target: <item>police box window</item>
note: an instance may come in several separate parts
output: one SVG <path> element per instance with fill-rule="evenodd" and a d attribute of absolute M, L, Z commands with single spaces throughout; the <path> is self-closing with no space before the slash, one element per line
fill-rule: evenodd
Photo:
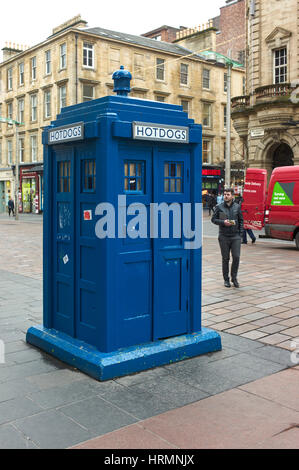
<path fill-rule="evenodd" d="M 58 179 L 57 183 L 58 185 L 57 192 L 60 193 L 69 193 L 70 191 L 70 178 L 71 162 L 69 161 L 60 161 L 62 162 L 58 162 L 58 169 L 57 173 Z"/>
<path fill-rule="evenodd" d="M 126 161 L 124 164 L 124 191 L 128 193 L 140 193 L 144 194 L 144 170 L 145 166 L 144 162 L 136 161 Z"/>
<path fill-rule="evenodd" d="M 159 80 L 164 81 L 165 79 L 165 60 L 163 59 L 157 58 L 156 61 L 156 79 Z"/>
<path fill-rule="evenodd" d="M 82 160 L 81 164 L 82 172 L 82 191 L 85 192 L 95 192 L 96 188 L 96 163 L 95 159 L 90 159 L 86 160 Z"/>
<path fill-rule="evenodd" d="M 183 193 L 183 163 L 169 162 L 164 163 L 164 193 Z"/>

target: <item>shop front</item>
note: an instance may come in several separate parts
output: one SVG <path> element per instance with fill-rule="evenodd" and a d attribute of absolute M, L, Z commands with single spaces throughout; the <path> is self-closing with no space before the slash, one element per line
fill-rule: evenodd
<path fill-rule="evenodd" d="M 20 168 L 20 180 L 21 198 L 19 211 L 22 213 L 31 213 L 38 214 L 43 211 L 43 165 L 33 166 L 24 166 Z"/>
<path fill-rule="evenodd" d="M 207 198 L 208 194 L 212 194 L 216 195 L 223 192 L 224 182 L 224 172 L 222 167 L 213 165 L 203 165 L 202 174 L 202 185 L 203 207 L 206 208 L 207 206 Z"/>
<path fill-rule="evenodd" d="M 6 213 L 7 211 L 8 203 L 10 196 L 14 201 L 14 177 L 13 173 L 11 169 L 6 169 L 8 170 L 4 170 L 0 171 L 0 214 Z"/>

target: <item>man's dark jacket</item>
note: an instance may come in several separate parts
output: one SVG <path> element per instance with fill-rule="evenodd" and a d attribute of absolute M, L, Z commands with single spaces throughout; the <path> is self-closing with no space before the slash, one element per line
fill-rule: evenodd
<path fill-rule="evenodd" d="M 216 206 L 214 213 L 212 217 L 212 221 L 214 224 L 219 226 L 219 236 L 232 237 L 238 235 L 242 237 L 243 233 L 243 218 L 241 209 L 240 205 L 233 201 L 230 207 L 224 202 Z M 236 225 L 228 227 L 224 224 L 224 220 L 234 220 L 236 223 Z"/>
<path fill-rule="evenodd" d="M 14 204 L 13 200 L 9 200 L 8 203 L 8 208 L 11 208 L 9 209 L 14 210 Z"/>

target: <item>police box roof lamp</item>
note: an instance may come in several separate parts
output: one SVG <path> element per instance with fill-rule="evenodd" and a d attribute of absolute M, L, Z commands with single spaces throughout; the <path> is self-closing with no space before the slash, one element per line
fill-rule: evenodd
<path fill-rule="evenodd" d="M 130 72 L 124 69 L 124 66 L 120 66 L 120 70 L 118 70 L 113 74 L 112 78 L 114 81 L 114 92 L 115 92 L 120 96 L 129 96 L 127 95 L 131 92 L 130 83 L 131 79 L 132 81 L 132 76 Z"/>

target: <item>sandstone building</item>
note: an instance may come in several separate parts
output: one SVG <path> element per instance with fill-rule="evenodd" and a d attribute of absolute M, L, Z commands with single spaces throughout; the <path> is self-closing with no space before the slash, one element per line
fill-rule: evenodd
<path fill-rule="evenodd" d="M 247 0 L 247 23 L 246 92 L 243 96 L 235 97 L 232 101 L 234 126 L 247 147 L 246 165 L 250 167 L 267 168 L 269 178 L 274 167 L 290 165 L 299 165 L 299 128 L 295 125 L 299 118 L 299 64 L 298 60 L 299 46 L 299 0 Z"/>
<path fill-rule="evenodd" d="M 43 210 L 43 152 L 41 140 L 42 130 L 54 120 L 62 107 L 97 98 L 113 93 L 112 73 L 122 65 L 133 73 L 131 96 L 182 105 L 185 111 L 198 123 L 203 123 L 204 132 L 203 155 L 203 162 L 217 164 L 223 161 L 225 156 L 226 98 L 226 72 L 223 67 L 210 63 L 182 42 L 178 41 L 174 44 L 138 36 L 108 30 L 101 28 L 88 28 L 86 22 L 79 16 L 53 30 L 53 34 L 43 42 L 28 49 L 9 44 L 3 49 L 3 61 L 0 65 L 0 116 L 15 119 L 22 123 L 18 128 L 18 141 L 16 145 L 16 126 L 5 123 L 0 124 L 0 211 L 4 211 L 9 197 L 14 195 L 16 152 L 20 163 L 20 209 L 24 212 L 38 212 Z M 238 96 L 242 94 L 244 72 L 239 69 L 233 69 L 232 86 L 232 96 Z M 242 161 L 243 157 L 242 143 L 237 134 L 233 132 L 232 141 L 232 160 Z"/>

